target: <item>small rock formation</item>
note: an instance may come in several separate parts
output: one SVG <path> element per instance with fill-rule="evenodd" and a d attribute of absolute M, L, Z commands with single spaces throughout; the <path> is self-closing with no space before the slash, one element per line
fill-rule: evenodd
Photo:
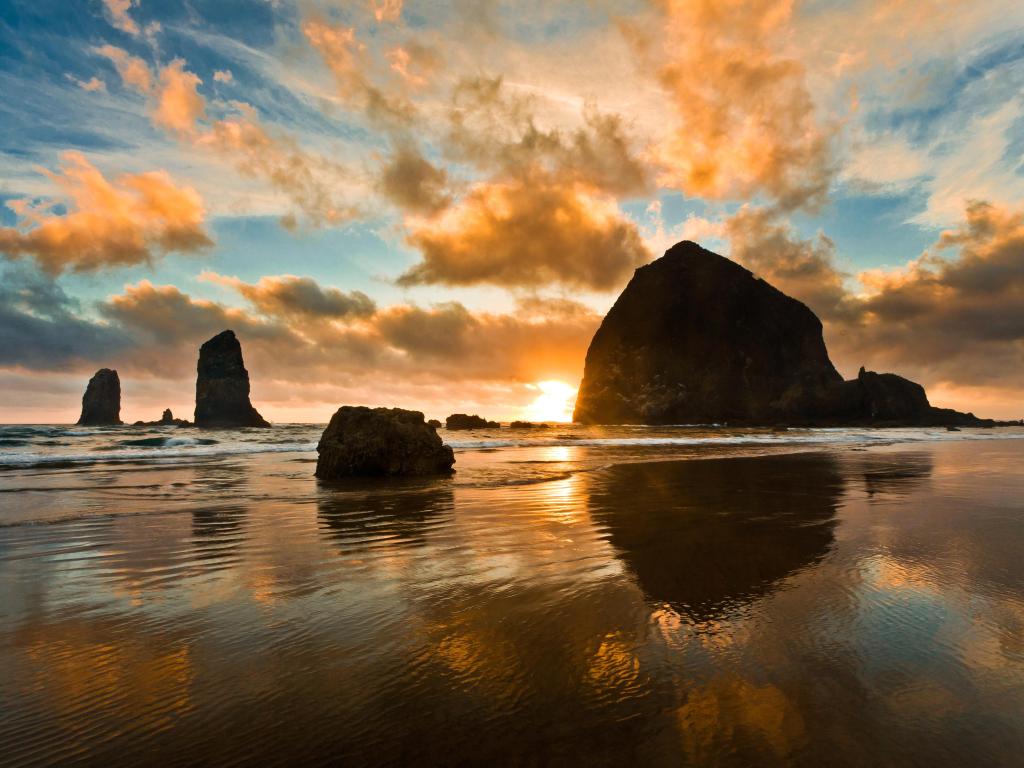
<path fill-rule="evenodd" d="M 364 476 L 432 475 L 450 473 L 455 460 L 452 449 L 443 444 L 435 429 L 427 424 L 421 412 L 392 408 L 377 408 L 342 406 L 333 416 L 317 445 L 318 455 L 316 477 L 324 479 Z"/>
<path fill-rule="evenodd" d="M 546 429 L 550 428 L 548 424 L 544 423 L 535 423 L 527 421 L 517 421 L 510 422 L 509 429 Z"/>
<path fill-rule="evenodd" d="M 442 427 L 442 422 L 436 419 L 431 419 L 427 421 L 427 425 L 432 427 L 435 429 Z"/>
<path fill-rule="evenodd" d="M 447 417 L 446 422 L 446 429 L 451 430 L 482 429 L 488 428 L 491 429 L 501 428 L 499 422 L 488 421 L 477 415 L 469 415 L 461 413 L 457 413 Z"/>
<path fill-rule="evenodd" d="M 270 427 L 252 405 L 249 398 L 250 388 L 248 373 L 244 366 L 240 344 L 233 331 L 226 330 L 201 345 L 197 368 L 195 426 L 209 428 Z"/>
<path fill-rule="evenodd" d="M 821 322 L 810 309 L 728 259 L 686 241 L 673 246 L 658 260 L 639 268 L 604 319 L 589 347 L 573 421 L 594 424 L 680 424 L 719 423 L 755 425 L 904 425 L 983 424 L 975 416 L 931 407 L 922 386 L 898 376 L 861 370 L 857 379 L 844 382 L 830 361 L 823 339 Z"/>
<path fill-rule="evenodd" d="M 174 418 L 171 409 L 165 409 L 160 420 L 147 422 L 142 420 L 135 421 L 133 426 L 170 426 L 187 427 L 193 425 L 187 420 Z"/>
<path fill-rule="evenodd" d="M 121 394 L 119 377 L 116 371 L 104 368 L 97 371 L 88 383 L 87 387 L 82 399 L 82 409 L 80 418 L 76 424 L 83 426 L 95 426 L 118 425 L 122 424 L 120 417 L 120 400 Z"/>

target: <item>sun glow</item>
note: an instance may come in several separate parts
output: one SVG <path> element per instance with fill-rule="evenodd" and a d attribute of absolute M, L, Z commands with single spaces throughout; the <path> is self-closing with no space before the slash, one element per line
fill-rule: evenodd
<path fill-rule="evenodd" d="M 577 389 L 561 381 L 555 380 L 549 380 L 535 383 L 532 387 L 540 393 L 524 410 L 524 417 L 532 421 L 551 422 L 571 422 Z"/>

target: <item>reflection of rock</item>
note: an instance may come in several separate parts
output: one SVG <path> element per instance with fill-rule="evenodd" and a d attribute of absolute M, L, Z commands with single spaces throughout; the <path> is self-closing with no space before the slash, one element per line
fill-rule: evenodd
<path fill-rule="evenodd" d="M 590 477 L 589 505 L 595 520 L 607 527 L 611 541 L 650 599 L 671 604 L 699 620 L 713 618 L 737 602 L 769 592 L 776 582 L 824 557 L 833 542 L 834 512 L 844 485 L 836 460 L 826 455 L 802 454 L 748 458 L 714 459 L 616 466 Z"/>
<path fill-rule="evenodd" d="M 498 422 L 489 421 L 477 415 L 469 415 L 461 413 L 456 413 L 447 417 L 446 422 L 446 428 L 449 430 L 474 429 L 495 429 L 501 427 Z"/>
<path fill-rule="evenodd" d="M 316 477 L 323 479 L 366 476 L 428 475 L 449 473 L 455 460 L 452 449 L 444 444 L 434 428 L 426 424 L 422 413 L 395 408 L 375 408 L 342 406 L 334 415 L 319 441 Z"/>
<path fill-rule="evenodd" d="M 904 452 L 892 454 L 866 454 L 863 459 L 862 470 L 866 491 L 869 497 L 885 493 L 907 493 L 917 488 L 932 475 L 933 461 L 931 453 L 923 452 Z"/>
<path fill-rule="evenodd" d="M 244 366 L 240 344 L 233 331 L 226 330 L 204 343 L 200 349 L 197 370 L 195 421 L 197 427 L 229 428 L 236 427 L 270 427 L 250 403 L 250 385 L 248 373 Z"/>
<path fill-rule="evenodd" d="M 82 410 L 78 425 L 87 426 L 120 425 L 120 398 L 121 394 L 119 378 L 116 371 L 104 368 L 97 371 L 88 383 L 82 402 Z"/>
<path fill-rule="evenodd" d="M 433 481 L 428 485 L 406 481 L 389 481 L 386 488 L 377 485 L 354 491 L 324 491 L 318 499 L 320 530 L 347 550 L 358 551 L 375 546 L 399 546 L 422 545 L 428 532 L 433 528 L 442 524 L 454 505 L 452 488 L 444 481 Z"/>

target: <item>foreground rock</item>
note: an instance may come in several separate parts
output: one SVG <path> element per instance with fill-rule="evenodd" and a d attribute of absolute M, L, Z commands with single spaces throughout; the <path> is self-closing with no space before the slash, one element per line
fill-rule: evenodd
<path fill-rule="evenodd" d="M 244 366 L 240 344 L 233 331 L 226 330 L 204 343 L 200 349 L 197 371 L 195 418 L 195 426 L 209 428 L 262 427 L 270 426 L 251 404 L 249 376 Z"/>
<path fill-rule="evenodd" d="M 458 413 L 447 416 L 446 423 L 447 430 L 482 429 L 488 428 L 493 429 L 500 428 L 499 422 L 488 421 L 477 415 L 470 415 Z"/>
<path fill-rule="evenodd" d="M 875 425 L 984 424 L 972 415 L 931 407 L 921 386 L 895 375 L 862 371 L 857 379 L 845 382 L 830 361 L 823 339 L 821 322 L 807 306 L 783 293 L 735 263 L 686 240 L 670 249 L 663 257 L 639 269 L 602 322 L 589 347 L 574 416 L 576 422 L 604 424 L 627 423 L 662 424 L 713 423 L 764 425 L 870 424 Z"/>
<path fill-rule="evenodd" d="M 120 400 L 121 394 L 119 378 L 117 371 L 105 368 L 97 371 L 89 381 L 82 400 L 82 410 L 77 425 L 90 426 L 120 425 Z"/>
<path fill-rule="evenodd" d="M 343 406 L 334 415 L 319 441 L 316 477 L 323 479 L 368 476 L 400 476 L 445 474 L 451 472 L 455 459 L 451 448 L 443 444 L 435 429 L 426 423 L 421 412 L 398 409 Z"/>

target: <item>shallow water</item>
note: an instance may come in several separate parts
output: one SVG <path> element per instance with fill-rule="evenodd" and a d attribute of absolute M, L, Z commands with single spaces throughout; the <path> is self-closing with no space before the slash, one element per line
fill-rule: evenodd
<path fill-rule="evenodd" d="M 317 428 L 296 426 L 255 433 L 167 433 L 219 443 L 119 445 L 168 434 L 125 429 L 0 436 L 30 443 L 0 449 L 20 458 L 0 473 L 0 762 L 7 764 L 414 764 L 1017 765 L 1024 748 L 1024 473 L 1024 445 L 1015 432 L 823 431 L 778 434 L 699 429 L 570 428 L 551 434 L 455 433 L 458 470 L 452 479 L 322 486 L 311 477 Z"/>

